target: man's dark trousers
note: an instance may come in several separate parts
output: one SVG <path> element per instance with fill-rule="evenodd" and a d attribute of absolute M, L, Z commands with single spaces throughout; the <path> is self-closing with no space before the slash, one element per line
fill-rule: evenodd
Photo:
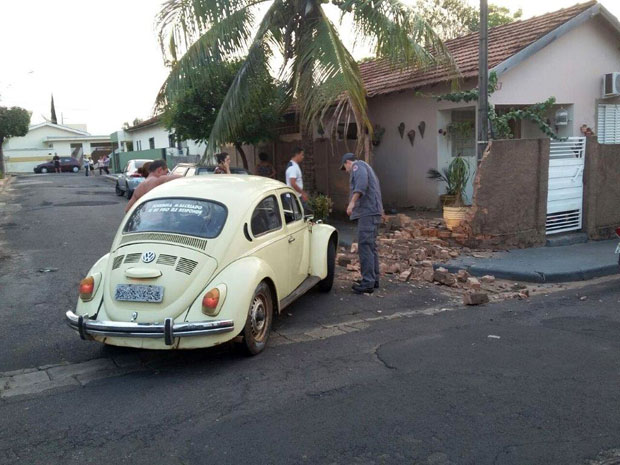
<path fill-rule="evenodd" d="M 371 216 L 363 216 L 358 219 L 358 251 L 360 261 L 362 280 L 359 286 L 367 288 L 373 288 L 380 275 L 379 264 L 379 259 L 376 244 L 376 239 L 379 225 L 381 224 L 381 215 L 373 215 Z"/>

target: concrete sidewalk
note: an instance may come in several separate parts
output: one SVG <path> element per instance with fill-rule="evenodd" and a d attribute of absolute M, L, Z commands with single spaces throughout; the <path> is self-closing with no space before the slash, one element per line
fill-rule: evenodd
<path fill-rule="evenodd" d="M 464 269 L 474 276 L 494 275 L 496 278 L 539 283 L 578 281 L 620 273 L 620 267 L 618 263 L 618 256 L 614 252 L 619 241 L 616 239 L 604 241 L 595 241 L 567 246 L 518 249 L 505 252 L 492 253 L 488 258 L 478 258 L 470 256 L 459 257 L 443 265 L 452 272 Z"/>

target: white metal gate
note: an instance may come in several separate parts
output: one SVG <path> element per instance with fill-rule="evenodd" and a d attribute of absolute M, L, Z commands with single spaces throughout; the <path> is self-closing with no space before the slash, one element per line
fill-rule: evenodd
<path fill-rule="evenodd" d="M 581 229 L 582 225 L 583 197 L 583 175 L 585 156 L 585 147 L 586 141 L 585 137 L 571 137 L 562 141 L 551 141 L 550 150 L 548 195 L 546 223 L 546 233 L 551 234 Z"/>

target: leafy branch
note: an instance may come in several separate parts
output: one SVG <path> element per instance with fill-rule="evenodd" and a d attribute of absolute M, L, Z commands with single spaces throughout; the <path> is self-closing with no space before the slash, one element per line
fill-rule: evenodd
<path fill-rule="evenodd" d="M 529 120 L 536 124 L 543 133 L 552 139 L 557 140 L 563 140 L 553 130 L 550 125 L 546 122 L 545 115 L 548 110 L 554 105 L 556 101 L 555 97 L 550 97 L 546 101 L 534 104 L 522 109 L 516 109 L 512 108 L 506 113 L 498 114 L 492 104 L 489 104 L 488 113 L 488 118 L 491 126 L 490 130 L 493 138 L 511 138 L 514 136 L 509 125 L 510 121 L 525 120 Z M 449 101 L 453 103 L 479 101 L 479 89 L 475 88 L 467 91 L 460 91 L 437 96 L 437 101 Z M 495 92 L 497 85 L 497 74 L 492 71 L 489 75 L 488 93 L 491 95 Z"/>

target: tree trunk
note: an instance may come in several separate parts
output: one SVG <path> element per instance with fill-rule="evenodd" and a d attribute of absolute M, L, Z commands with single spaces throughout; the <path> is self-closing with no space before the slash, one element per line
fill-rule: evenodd
<path fill-rule="evenodd" d="M 2 145 L 3 147 L 4 137 L 0 137 L 0 175 L 4 176 L 6 173 L 4 159 L 4 155 Z"/>
<path fill-rule="evenodd" d="M 249 170 L 247 158 L 241 143 L 235 142 L 234 145 L 236 149 L 239 153 L 242 159 L 242 161 L 244 169 Z"/>
<path fill-rule="evenodd" d="M 304 159 L 302 163 L 302 168 L 304 191 L 311 192 L 315 190 L 316 186 L 315 177 L 316 179 L 316 166 L 314 158 L 314 143 L 312 130 L 306 129 L 304 124 L 302 122 L 301 127 L 302 147 L 304 151 Z"/>

